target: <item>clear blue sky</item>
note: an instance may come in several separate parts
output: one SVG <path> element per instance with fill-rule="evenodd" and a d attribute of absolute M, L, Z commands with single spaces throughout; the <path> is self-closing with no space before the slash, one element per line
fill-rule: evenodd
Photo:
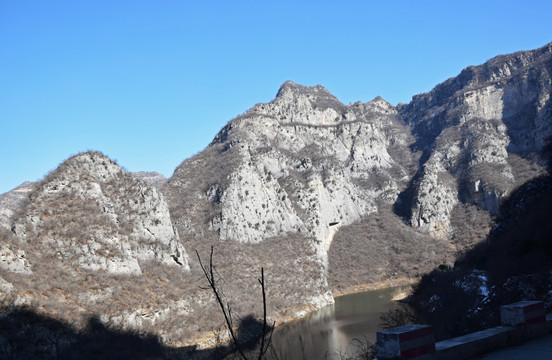
<path fill-rule="evenodd" d="M 205 148 L 216 134 L 229 120 L 258 103 L 273 99 L 280 85 L 287 80 L 306 85 L 322 84 L 343 102 L 368 101 L 379 95 L 392 103 L 409 102 L 413 95 L 426 91 L 470 65 L 477 65 L 496 55 L 541 47 L 552 40 L 552 1 L 299 1 L 138 1 L 99 0 L 59 1 L 0 0 L 0 194 L 27 180 L 38 180 L 72 154 L 90 149 L 102 151 L 130 171 L 157 171 L 168 177 L 182 161 Z"/>

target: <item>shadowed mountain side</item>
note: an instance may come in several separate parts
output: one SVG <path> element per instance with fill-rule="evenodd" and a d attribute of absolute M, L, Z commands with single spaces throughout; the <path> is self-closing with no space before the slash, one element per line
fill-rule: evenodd
<path fill-rule="evenodd" d="M 85 328 L 81 331 L 76 331 L 68 324 L 37 313 L 27 308 L 17 308 L 0 315 L 0 358 L 5 360 L 12 359 L 58 359 L 63 360 L 76 359 L 80 360 L 113 359 L 222 359 L 234 350 L 233 346 L 220 343 L 216 346 L 201 350 L 194 346 L 178 347 L 168 347 L 163 345 L 159 338 L 151 334 L 146 334 L 135 331 L 107 327 L 96 317 L 90 317 Z M 244 352 L 253 351 L 262 333 L 262 323 L 250 315 L 240 320 L 237 332 L 237 339 Z"/>
<path fill-rule="evenodd" d="M 452 270 L 443 269 L 434 271 L 423 277 L 410 300 L 426 320 L 435 327 L 438 338 L 444 338 L 499 325 L 500 319 L 499 308 L 503 305 L 523 300 L 543 300 L 549 310 L 552 306 L 552 182 L 550 176 L 542 176 L 526 183 L 515 190 L 503 203 L 500 210 L 501 214 L 486 241 L 477 245 L 460 257 Z"/>
<path fill-rule="evenodd" d="M 543 174 L 542 161 L 536 156 L 544 144 L 546 137 L 552 135 L 552 102 L 550 97 L 552 66 L 552 43 L 539 49 L 498 56 L 481 65 L 467 67 L 456 77 L 446 80 L 427 93 L 414 96 L 410 104 L 397 106 L 399 119 L 410 125 L 416 140 L 410 149 L 424 152 L 419 163 L 419 171 L 399 198 L 395 208 L 396 212 L 406 217 L 412 226 L 438 237 L 450 237 L 455 231 L 453 224 L 453 208 L 459 203 L 478 206 L 493 216 L 498 216 L 500 203 L 518 186 L 528 180 Z"/>
<path fill-rule="evenodd" d="M 0 358 L 5 359 L 142 359 L 161 359 L 165 358 L 166 351 L 156 337 L 149 335 L 141 335 L 135 332 L 106 328 L 98 319 L 93 317 L 89 319 L 86 328 L 80 332 L 76 332 L 67 324 L 38 314 L 25 308 L 19 308 L 3 314 L 0 318 Z"/>
<path fill-rule="evenodd" d="M 552 267 L 552 224 L 551 220 L 552 208 L 552 186 L 550 177 L 543 176 L 530 181 L 519 188 L 504 202 L 501 208 L 502 215 L 486 241 L 477 245 L 460 259 L 457 265 L 463 267 L 474 267 L 488 272 L 490 281 L 502 282 L 511 276 L 538 272 Z"/>

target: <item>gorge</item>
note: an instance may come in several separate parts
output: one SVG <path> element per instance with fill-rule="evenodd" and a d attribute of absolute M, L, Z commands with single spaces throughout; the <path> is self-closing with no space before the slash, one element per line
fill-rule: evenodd
<path fill-rule="evenodd" d="M 280 322 L 298 317 L 334 302 L 334 295 L 406 284 L 441 265 L 452 266 L 456 254 L 482 241 L 492 226 L 492 218 L 499 215 L 500 203 L 520 185 L 545 173 L 546 165 L 541 150 L 552 133 L 552 43 L 535 50 L 497 56 L 480 66 L 470 66 L 425 94 L 415 95 L 410 103 L 394 106 L 381 98 L 344 105 L 321 85 L 310 87 L 285 81 L 272 102 L 257 105 L 228 123 L 202 152 L 182 162 L 168 180 L 149 174 L 131 174 L 100 152 L 84 152 L 68 159 L 38 183 L 28 184 L 1 195 L 0 300 L 5 313 L 22 307 L 69 324 L 76 332 L 83 330 L 93 315 L 106 328 L 152 334 L 171 347 L 193 346 L 224 330 L 213 296 L 205 288 L 195 251 L 205 258 L 214 245 L 214 263 L 236 318 L 260 312 L 258 276 L 262 266 L 267 278 L 269 316 Z M 76 341 L 64 332 L 50 332 L 46 346 L 36 346 L 36 351 L 55 355 Z M 0 354 L 8 356 L 17 350 L 0 340 Z"/>

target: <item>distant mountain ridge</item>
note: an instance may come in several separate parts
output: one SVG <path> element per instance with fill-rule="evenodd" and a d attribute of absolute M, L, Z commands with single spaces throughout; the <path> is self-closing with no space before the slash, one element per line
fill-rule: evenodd
<path fill-rule="evenodd" d="M 169 345 L 196 341 L 199 333 L 208 337 L 218 325 L 217 310 L 210 294 L 201 290 L 202 276 L 194 250 L 204 257 L 213 244 L 218 273 L 224 278 L 226 294 L 238 316 L 258 309 L 257 279 L 260 266 L 264 267 L 270 291 L 269 312 L 279 319 L 288 319 L 333 302 L 333 294 L 364 288 L 404 283 L 442 264 L 452 264 L 455 253 L 484 239 L 501 202 L 521 184 L 546 172 L 541 150 L 546 138 L 552 135 L 552 43 L 539 49 L 499 56 L 480 66 L 469 67 L 427 93 L 414 96 L 411 102 L 395 107 L 381 98 L 344 105 L 325 88 L 284 82 L 273 101 L 256 105 L 224 126 L 205 150 L 181 163 L 168 180 L 155 173 L 130 174 L 99 152 L 85 152 L 69 159 L 37 185 L 21 188 L 31 196 L 23 197 L 16 191 L 0 195 L 2 245 L 0 263 L 0 285 L 3 305 L 36 303 L 41 310 L 78 323 L 78 313 L 96 312 L 105 324 L 156 333 Z M 57 277 L 56 289 L 47 284 L 47 277 Z M 57 308 L 66 303 L 67 315 Z"/>
<path fill-rule="evenodd" d="M 35 183 L 27 181 L 10 191 L 2 194 L 0 194 L 0 225 L 6 228 L 10 228 L 11 224 L 11 218 L 16 210 L 20 208 L 27 198 L 29 193 L 31 192 L 34 187 Z"/>

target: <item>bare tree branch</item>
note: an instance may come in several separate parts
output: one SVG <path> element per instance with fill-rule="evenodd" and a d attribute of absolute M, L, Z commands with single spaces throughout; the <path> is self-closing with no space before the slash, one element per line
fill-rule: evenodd
<path fill-rule="evenodd" d="M 232 312 L 231 306 L 229 302 L 225 306 L 221 295 L 221 290 L 217 284 L 217 280 L 221 280 L 222 278 L 215 270 L 213 264 L 213 247 L 212 245 L 208 267 L 202 263 L 199 253 L 196 249 L 196 254 L 198 258 L 200 266 L 209 284 L 210 289 L 212 290 L 224 316 L 232 341 L 234 344 L 236 349 L 244 360 L 248 360 L 239 343 L 233 327 Z M 270 327 L 267 322 L 266 298 L 264 274 L 264 268 L 261 268 L 261 279 L 258 279 L 261 286 L 263 305 L 263 323 L 259 350 L 257 359 L 262 360 L 270 347 L 271 343 L 272 335 L 275 323 L 274 321 Z"/>
<path fill-rule="evenodd" d="M 232 321 L 230 317 L 230 311 L 227 312 L 223 302 L 216 285 L 216 279 L 214 275 L 212 257 L 213 259 L 213 246 L 211 246 L 211 250 L 209 264 L 209 270 L 204 266 L 202 262 L 198 251 L 196 250 L 197 257 L 203 272 L 215 296 L 216 300 L 220 307 L 223 314 L 233 342 L 237 350 L 240 354 L 244 360 L 248 360 L 247 359 L 240 346 L 236 336 L 232 325 Z"/>
<path fill-rule="evenodd" d="M 267 332 L 267 322 L 266 299 L 265 289 L 264 274 L 264 268 L 261 267 L 261 279 L 258 280 L 261 286 L 263 303 L 263 323 L 261 343 L 259 353 L 258 359 L 261 360 L 269 348 L 272 337 L 272 332 L 274 328 L 275 322 L 271 327 L 269 334 Z M 268 340 L 265 345 L 265 340 L 268 334 Z"/>

